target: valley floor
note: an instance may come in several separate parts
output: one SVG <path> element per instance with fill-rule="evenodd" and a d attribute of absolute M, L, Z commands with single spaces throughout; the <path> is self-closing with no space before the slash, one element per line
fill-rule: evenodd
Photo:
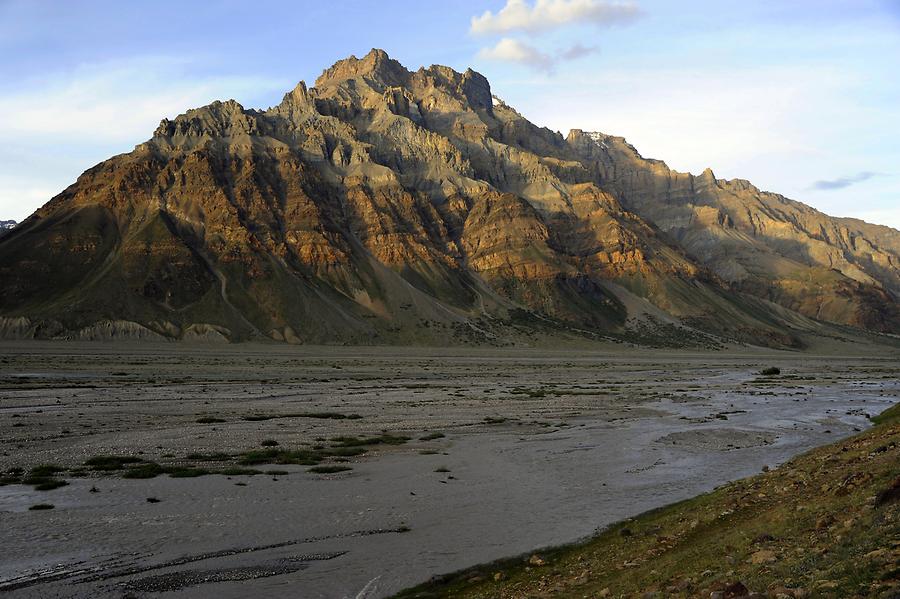
<path fill-rule="evenodd" d="M 625 518 L 709 491 L 721 484 L 780 464 L 801 452 L 858 433 L 900 396 L 897 355 L 844 357 L 741 350 L 711 354 L 641 350 L 580 351 L 88 344 L 20 342 L 0 345 L 0 473 L 0 527 L 4 531 L 0 589 L 18 597 L 170 597 L 384 597 L 440 574 L 582 538 Z M 475 574 L 471 592 L 484 596 L 527 596 L 553 590 L 531 580 L 570 573 L 551 564 L 510 570 L 497 583 Z M 644 552 L 651 536 L 637 523 L 630 538 Z M 69 484 L 41 492 L 41 482 L 64 481 Z M 779 376 L 758 375 L 768 365 L 782 368 Z M 782 558 L 776 541 L 759 547 Z M 716 569 L 708 584 L 727 577 Z"/>

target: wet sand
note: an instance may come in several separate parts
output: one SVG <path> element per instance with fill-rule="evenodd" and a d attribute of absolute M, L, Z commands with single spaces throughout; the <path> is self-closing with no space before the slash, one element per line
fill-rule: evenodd
<path fill-rule="evenodd" d="M 708 355 L 642 350 L 559 352 L 531 350 L 424 350 L 420 349 L 21 343 L 0 345 L 0 470 L 51 463 L 74 468 L 96 454 L 128 454 L 163 463 L 194 453 L 243 452 L 273 438 L 284 448 L 306 447 L 340 435 L 404 434 L 414 439 L 402 446 L 378 446 L 351 460 L 349 472 L 316 475 L 303 466 L 258 466 L 289 474 L 129 480 L 106 476 L 68 478 L 69 486 L 44 492 L 20 485 L 0 486 L 0 590 L 17 597 L 244 597 L 248 596 L 383 597 L 438 574 L 549 545 L 573 541 L 611 523 L 696 494 L 779 463 L 804 450 L 852 434 L 900 396 L 896 355 L 863 358 L 746 351 Z M 358 419 L 277 418 L 245 421 L 246 416 L 280 416 L 314 412 L 358 414 Z M 776 378 L 755 373 L 772 364 L 783 370 Z M 35 503 L 53 503 L 54 510 L 28 511 Z M 197 423 L 208 416 L 225 422 Z M 445 437 L 419 440 L 437 431 Z"/>

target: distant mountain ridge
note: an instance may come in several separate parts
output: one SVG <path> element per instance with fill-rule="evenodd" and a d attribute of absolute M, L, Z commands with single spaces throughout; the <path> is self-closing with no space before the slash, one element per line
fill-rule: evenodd
<path fill-rule="evenodd" d="M 900 334 L 900 231 L 833 217 L 740 180 L 718 180 L 709 169 L 698 176 L 675 172 L 659 161 L 643 159 L 623 138 L 574 130 L 566 137 L 531 123 L 496 97 L 482 74 L 436 66 L 410 71 L 378 49 L 360 59 L 350 57 L 328 68 L 310 89 L 302 81 L 280 104 L 264 111 L 245 109 L 235 101 L 217 102 L 162 122 L 150 140 L 94 167 L 0 241 L 0 334 L 27 337 L 272 340 L 296 343 L 530 343 L 550 337 L 603 337 L 659 344 L 714 344 L 724 338 L 774 346 L 800 346 L 805 333 L 820 333 L 830 324 Z"/>

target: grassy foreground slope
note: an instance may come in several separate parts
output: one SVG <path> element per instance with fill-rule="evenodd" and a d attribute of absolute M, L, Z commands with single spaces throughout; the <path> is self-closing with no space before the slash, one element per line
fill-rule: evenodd
<path fill-rule="evenodd" d="M 900 404 L 874 419 L 875 427 L 852 438 L 808 452 L 771 471 L 728 484 L 712 492 L 614 525 L 598 536 L 578 544 L 473 568 L 438 579 L 397 595 L 403 598 L 460 597 L 484 598 L 555 597 L 710 597 L 717 599 L 744 597 L 863 597 L 900 598 Z"/>

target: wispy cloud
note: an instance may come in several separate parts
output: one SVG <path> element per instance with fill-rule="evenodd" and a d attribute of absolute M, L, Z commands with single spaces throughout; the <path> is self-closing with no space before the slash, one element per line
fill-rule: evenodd
<path fill-rule="evenodd" d="M 182 59 L 167 57 L 145 57 L 124 61 L 115 61 L 83 66 L 71 72 L 59 73 L 40 81 L 28 83 L 16 92 L 0 96 L 0 112 L 7 117 L 0 124 L 0 140 L 21 141 L 25 135 L 88 140 L 92 142 L 129 142 L 135 144 L 149 138 L 160 119 L 177 115 L 187 109 L 218 99 L 249 97 L 253 100 L 262 90 L 289 89 L 291 84 L 286 81 L 275 81 L 254 75 L 194 77 L 189 72 L 190 64 Z"/>
<path fill-rule="evenodd" d="M 150 137 L 161 119 L 176 116 L 189 108 L 200 106 L 217 99 L 233 98 L 256 107 L 255 102 L 291 88 L 294 82 L 251 75 L 196 75 L 191 61 L 169 56 L 145 56 L 85 65 L 76 69 L 43 74 L 42 78 L 24 82 L 0 95 L 0 165 L 0 218 L 23 219 L 38 206 L 73 182 L 82 171 L 111 155 L 129 150 Z"/>
<path fill-rule="evenodd" d="M 559 55 L 562 60 L 576 60 L 583 57 L 599 52 L 599 48 L 595 46 L 585 46 L 579 43 L 577 43 L 570 48 Z"/>
<path fill-rule="evenodd" d="M 867 171 L 863 171 L 853 175 L 845 176 L 830 180 L 819 180 L 814 182 L 811 186 L 812 189 L 822 191 L 843 189 L 848 187 L 868 180 L 874 177 L 881 176 L 882 173 Z"/>
<path fill-rule="evenodd" d="M 482 15 L 471 18 L 470 32 L 477 35 L 494 34 L 503 34 L 515 31 L 539 32 L 549 30 L 576 23 L 580 24 L 607 25 L 632 21 L 642 14 L 636 3 L 628 1 L 584 0 L 536 0 L 533 6 L 525 0 L 507 0 L 506 5 L 496 13 L 485 11 Z"/>
<path fill-rule="evenodd" d="M 565 50 L 551 54 L 543 51 L 525 42 L 509 37 L 500 39 L 494 46 L 482 48 L 478 54 L 478 59 L 513 63 L 523 65 L 538 71 L 552 73 L 560 62 L 575 60 L 591 54 L 598 50 L 594 47 L 587 47 L 580 44 L 576 44 Z"/>

